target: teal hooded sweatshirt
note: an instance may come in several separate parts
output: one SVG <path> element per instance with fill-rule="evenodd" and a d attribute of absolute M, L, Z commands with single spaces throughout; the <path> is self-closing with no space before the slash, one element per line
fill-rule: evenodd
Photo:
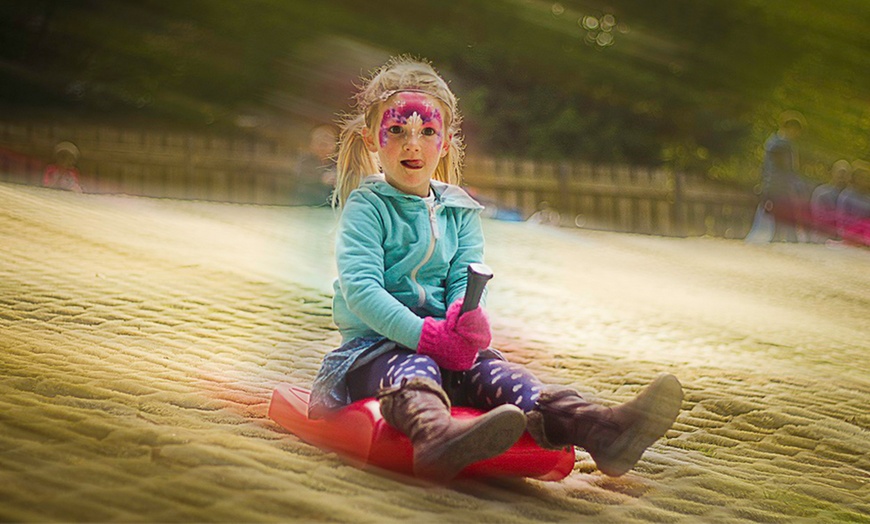
<path fill-rule="evenodd" d="M 432 180 L 431 187 L 434 201 L 403 193 L 387 183 L 382 174 L 369 176 L 351 193 L 343 207 L 336 239 L 337 278 L 334 284 L 333 318 L 342 336 L 343 344 L 359 337 L 383 336 L 413 350 L 417 348 L 425 316 L 443 318 L 449 305 L 464 295 L 468 263 L 483 263 L 484 241 L 479 212 L 484 208 L 459 187 Z"/>

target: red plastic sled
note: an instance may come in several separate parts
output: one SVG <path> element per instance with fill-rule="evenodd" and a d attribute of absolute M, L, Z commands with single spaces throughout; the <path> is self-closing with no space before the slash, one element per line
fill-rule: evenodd
<path fill-rule="evenodd" d="M 269 417 L 302 440 L 317 447 L 338 453 L 343 459 L 360 466 L 373 466 L 407 475 L 412 475 L 412 447 L 408 438 L 386 423 L 381 416 L 377 400 L 371 399 L 358 401 L 338 411 L 326 419 L 308 419 L 307 414 L 310 391 L 283 383 L 274 390 L 269 409 Z M 546 450 L 537 445 L 526 432 L 513 447 L 501 455 L 471 464 L 460 473 L 460 477 L 527 477 L 545 481 L 558 481 L 570 474 L 573 469 L 575 457 L 573 448 L 558 450 Z M 467 418 L 479 415 L 480 411 L 465 407 L 452 407 L 452 415 L 458 418 Z"/>

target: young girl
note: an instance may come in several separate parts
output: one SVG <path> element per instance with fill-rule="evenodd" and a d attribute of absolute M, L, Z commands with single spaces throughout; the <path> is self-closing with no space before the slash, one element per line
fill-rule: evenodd
<path fill-rule="evenodd" d="M 342 347 L 327 354 L 313 385 L 309 414 L 315 419 L 359 399 L 376 396 L 385 421 L 408 436 L 413 445 L 415 474 L 442 481 L 451 479 L 469 464 L 504 453 L 527 429 L 540 445 L 553 449 L 574 445 L 587 449 L 601 472 L 618 477 L 633 467 L 645 449 L 665 433 L 675 419 L 682 401 L 682 389 L 675 376 L 663 375 L 628 403 L 612 408 L 591 404 L 572 389 L 545 386 L 522 366 L 507 362 L 498 351 L 487 348 L 492 338 L 486 313 L 480 307 L 460 315 L 468 264 L 483 262 L 484 242 L 480 218 L 481 206 L 458 186 L 462 151 L 457 100 L 443 79 L 426 63 L 403 56 L 389 61 L 366 82 L 357 95 L 356 113 L 346 117 L 340 133 L 335 204 L 342 209 L 336 240 L 337 276 L 332 316 L 342 335 Z M 486 413 L 472 420 L 453 420 L 449 410 L 451 403 L 483 409 Z"/>

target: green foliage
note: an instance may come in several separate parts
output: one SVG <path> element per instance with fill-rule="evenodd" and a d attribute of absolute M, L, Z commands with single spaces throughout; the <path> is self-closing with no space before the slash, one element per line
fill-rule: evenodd
<path fill-rule="evenodd" d="M 470 146 L 497 154 L 665 165 L 739 183 L 755 183 L 761 143 L 775 128 L 775 115 L 788 108 L 802 110 L 810 124 L 802 149 L 808 174 L 820 180 L 834 159 L 870 158 L 870 38 L 865 28 L 870 18 L 870 4 L 862 0 L 841 0 L 836 9 L 821 0 L 793 0 L 789 2 L 689 0 L 614 0 L 605 4 L 592 0 L 469 0 L 452 2 L 335 0 L 319 2 L 276 0 L 187 0 L 183 2 L 102 0 L 46 0 L 0 3 L 0 100 L 7 109 L 49 108 L 106 116 L 143 116 L 173 124 L 234 127 L 242 116 L 252 113 L 287 119 L 322 120 L 345 107 L 354 78 L 376 65 L 373 58 L 406 52 L 429 58 L 453 84 L 461 100 Z"/>

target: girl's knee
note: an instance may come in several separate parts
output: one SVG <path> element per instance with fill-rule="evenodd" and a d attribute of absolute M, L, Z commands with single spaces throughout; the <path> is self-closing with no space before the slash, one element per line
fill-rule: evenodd
<path fill-rule="evenodd" d="M 530 372 L 520 365 L 500 360 L 491 359 L 479 361 L 469 371 L 466 393 L 470 404 L 483 409 L 487 409 L 504 404 L 515 404 L 526 412 L 534 408 L 541 389 L 541 382 Z"/>
<path fill-rule="evenodd" d="M 390 361 L 386 372 L 382 380 L 382 387 L 387 387 L 401 383 L 403 379 L 409 379 L 417 377 L 432 379 L 441 385 L 442 379 L 440 370 L 437 364 L 429 356 L 414 354 L 396 355 L 395 359 Z"/>

